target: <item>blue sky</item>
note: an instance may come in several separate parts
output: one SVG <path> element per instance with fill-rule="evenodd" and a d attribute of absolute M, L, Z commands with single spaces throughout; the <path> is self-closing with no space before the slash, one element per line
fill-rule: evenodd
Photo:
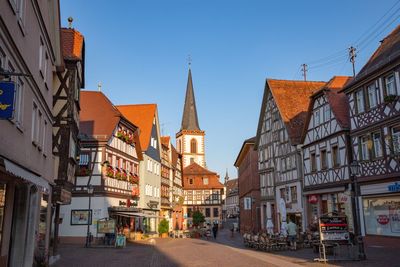
<path fill-rule="evenodd" d="M 67 26 L 67 18 L 71 15 L 74 19 L 73 26 L 85 36 L 86 52 L 86 90 L 97 90 L 97 83 L 102 82 L 102 91 L 116 104 L 157 103 L 163 135 L 174 136 L 180 128 L 188 71 L 187 57 L 190 53 L 192 60 L 192 72 L 200 126 L 206 133 L 206 159 L 208 168 L 219 173 L 223 179 L 227 167 L 231 178 L 238 176 L 233 164 L 244 140 L 255 135 L 257 126 L 264 86 L 266 78 L 301 79 L 300 64 L 309 63 L 308 80 L 328 80 L 334 75 L 352 75 L 346 49 L 352 45 L 357 47 L 356 70 L 360 69 L 378 45 L 380 40 L 399 24 L 397 0 L 375 1 L 371 0 L 333 1 L 285 1 L 189 0 L 151 1 L 61 0 L 62 25 Z"/>

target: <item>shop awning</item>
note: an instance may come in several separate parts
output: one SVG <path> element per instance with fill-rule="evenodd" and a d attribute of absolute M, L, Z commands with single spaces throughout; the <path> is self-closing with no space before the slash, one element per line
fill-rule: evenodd
<path fill-rule="evenodd" d="M 116 215 L 124 217 L 146 217 L 146 214 L 142 213 L 134 212 L 114 212 L 113 215 Z"/>
<path fill-rule="evenodd" d="M 322 189 L 313 190 L 309 191 L 303 191 L 303 195 L 320 194 L 328 193 L 339 192 L 343 192 L 347 189 L 343 186 L 339 187 L 335 187 Z"/>
<path fill-rule="evenodd" d="M 50 192 L 50 186 L 47 180 L 25 169 L 10 161 L 4 158 L 4 162 L 6 171 L 14 175 L 37 185 L 41 187 L 47 191 L 48 192 Z"/>

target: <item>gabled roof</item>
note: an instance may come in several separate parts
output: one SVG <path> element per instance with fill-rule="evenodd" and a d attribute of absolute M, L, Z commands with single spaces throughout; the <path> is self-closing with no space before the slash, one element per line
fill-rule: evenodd
<path fill-rule="evenodd" d="M 341 91 L 344 87 L 352 81 L 352 77 L 348 76 L 334 76 L 331 80 L 326 83 L 324 87 L 319 90 L 310 97 L 311 101 L 310 101 L 306 120 L 303 131 L 302 138 L 302 143 L 307 133 L 308 127 L 312 114 L 314 103 L 316 99 L 322 95 L 325 95 L 335 118 L 338 123 L 342 129 L 349 129 L 350 125 L 349 104 L 347 96 L 343 93 Z"/>
<path fill-rule="evenodd" d="M 112 135 L 114 130 L 117 126 L 119 122 L 122 115 L 102 92 L 94 91 L 81 91 L 80 96 L 80 104 L 81 108 L 80 115 L 80 132 L 89 136 L 97 136 L 96 140 L 97 139 L 103 139 L 108 140 Z"/>
<path fill-rule="evenodd" d="M 61 29 L 61 34 L 62 52 L 64 59 L 71 60 L 76 60 L 80 61 L 83 60 L 84 54 L 84 38 L 82 34 L 78 31 L 74 29 L 64 28 Z"/>
<path fill-rule="evenodd" d="M 259 137 L 261 133 L 262 123 L 266 105 L 268 91 L 271 91 L 274 100 L 276 104 L 286 128 L 291 144 L 296 145 L 300 143 L 303 129 L 307 115 L 307 112 L 310 100 L 310 96 L 322 87 L 326 83 L 319 81 L 301 81 L 287 80 L 267 79 L 264 94 L 262 106 L 259 119 L 256 144 L 258 145 Z"/>
<path fill-rule="evenodd" d="M 193 84 L 192 80 L 191 69 L 189 69 L 188 79 L 187 84 L 186 94 L 183 113 L 181 126 L 181 130 L 200 130 L 197 113 L 196 104 L 194 93 Z"/>
<path fill-rule="evenodd" d="M 161 144 L 167 147 L 169 147 L 170 140 L 170 136 L 162 136 L 161 139 Z"/>
<path fill-rule="evenodd" d="M 236 178 L 237 179 L 232 179 L 227 181 L 225 185 L 227 190 L 227 192 L 230 192 L 228 191 L 236 188 L 238 188 L 238 179 Z"/>
<path fill-rule="evenodd" d="M 178 161 L 179 154 L 173 145 L 171 143 L 171 157 L 172 165 L 175 166 L 177 165 L 177 161 Z"/>
<path fill-rule="evenodd" d="M 187 190 L 188 189 L 223 189 L 224 185 L 221 183 L 219 181 L 217 173 L 213 172 L 210 171 L 202 167 L 196 163 L 194 162 L 183 169 L 183 188 Z M 188 176 L 194 176 L 189 179 L 192 179 L 193 183 L 194 184 L 190 184 L 186 181 Z M 203 181 L 203 176 L 206 176 L 208 179 L 208 184 L 204 184 Z"/>
<path fill-rule="evenodd" d="M 354 80 L 349 86 L 349 87 L 353 84 L 365 77 L 371 74 L 377 70 L 392 62 L 400 57 L 400 24 L 387 36 L 381 41 L 381 44 L 373 54 L 368 61 L 359 72 L 356 76 Z"/>
<path fill-rule="evenodd" d="M 157 109 L 157 104 L 137 104 L 135 105 L 116 105 L 117 108 L 126 118 L 139 127 L 140 131 L 140 142 L 142 147 L 142 151 L 147 151 L 148 147 L 150 143 L 152 129 L 153 125 L 153 121 L 156 115 Z"/>
<path fill-rule="evenodd" d="M 251 145 L 254 145 L 256 141 L 256 136 L 253 137 L 248 139 L 244 141 L 236 159 L 234 165 L 235 167 L 239 167 L 244 157 L 247 153 Z"/>

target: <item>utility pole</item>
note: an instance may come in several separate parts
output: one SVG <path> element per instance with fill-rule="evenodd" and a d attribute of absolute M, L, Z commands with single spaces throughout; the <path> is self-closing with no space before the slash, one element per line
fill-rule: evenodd
<path fill-rule="evenodd" d="M 303 64 L 301 65 L 304 79 L 305 82 L 306 80 L 306 74 L 308 70 L 307 67 L 309 66 L 307 64 Z"/>
<path fill-rule="evenodd" d="M 353 73 L 353 77 L 355 77 L 355 66 L 356 48 L 355 49 L 352 45 L 349 49 L 349 57 L 351 64 L 352 62 Z"/>

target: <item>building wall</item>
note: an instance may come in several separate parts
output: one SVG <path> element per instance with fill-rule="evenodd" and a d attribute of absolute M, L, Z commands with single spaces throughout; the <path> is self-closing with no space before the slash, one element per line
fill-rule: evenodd
<path fill-rule="evenodd" d="M 53 182 L 52 136 L 53 74 L 55 66 L 61 63 L 61 53 L 59 39 L 59 1 L 26 1 L 18 0 L 16 1 L 0 1 L 0 67 L 8 71 L 19 73 L 30 74 L 32 77 L 18 76 L 12 76 L 11 80 L 16 83 L 14 118 L 10 120 L 0 120 L 0 183 L 7 183 L 7 194 L 5 206 L 0 253 L 0 266 L 32 266 L 33 261 L 34 249 L 39 248 L 46 258 L 49 246 L 49 229 L 51 209 L 50 204 L 42 208 L 46 213 L 40 213 L 41 198 L 46 194 L 47 202 L 51 204 L 51 188 L 48 182 Z M 42 65 L 41 70 L 39 64 L 41 55 Z M 9 175 L 14 172 L 17 176 Z M 45 220 L 40 221 L 41 215 Z"/>
<path fill-rule="evenodd" d="M 240 221 L 240 231 L 241 233 L 253 231 L 254 232 L 258 232 L 261 228 L 260 192 L 260 180 L 258 170 L 258 152 L 254 150 L 254 145 L 249 145 L 250 147 L 247 153 L 238 168 L 238 175 L 239 197 Z M 250 210 L 244 208 L 244 198 L 250 198 L 255 201 L 252 205 Z"/>

